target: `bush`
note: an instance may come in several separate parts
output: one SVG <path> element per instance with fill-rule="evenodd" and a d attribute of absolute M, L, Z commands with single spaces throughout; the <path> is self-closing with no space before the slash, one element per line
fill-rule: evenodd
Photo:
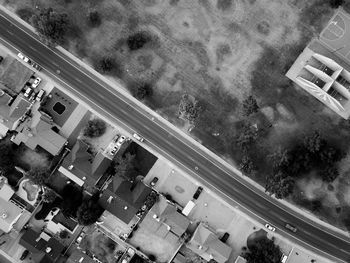
<path fill-rule="evenodd" d="M 89 138 L 94 138 L 102 136 L 105 133 L 106 129 L 106 124 L 103 120 L 99 119 L 92 119 L 94 120 L 90 120 L 84 130 L 84 136 L 91 137 Z"/>
<path fill-rule="evenodd" d="M 147 83 L 137 84 L 135 83 L 131 85 L 131 89 L 132 95 L 136 98 L 140 100 L 144 99 L 144 98 L 152 96 L 153 93 L 153 89 L 151 85 Z"/>
<path fill-rule="evenodd" d="M 343 0 L 329 0 L 329 3 L 332 8 L 337 8 L 344 4 L 345 1 Z"/>
<path fill-rule="evenodd" d="M 146 45 L 147 43 L 151 41 L 151 37 L 147 34 L 144 32 L 138 32 L 128 37 L 127 42 L 127 44 L 130 50 L 133 51 L 140 49 Z"/>
<path fill-rule="evenodd" d="M 32 17 L 35 13 L 33 9 L 31 8 L 23 7 L 25 8 L 21 8 L 17 10 L 16 9 L 16 14 L 22 19 L 27 22 L 29 22 Z"/>
<path fill-rule="evenodd" d="M 104 74 L 105 73 L 111 72 L 113 70 L 117 67 L 116 61 L 113 58 L 105 56 L 105 57 L 100 58 L 95 61 L 93 67 L 94 65 L 94 69 L 99 72 Z"/>
<path fill-rule="evenodd" d="M 88 14 L 88 25 L 92 27 L 97 27 L 101 25 L 102 21 L 100 15 L 97 11 L 93 11 Z"/>
<path fill-rule="evenodd" d="M 63 239 L 67 238 L 69 233 L 68 232 L 67 230 L 63 230 L 59 232 L 59 236 L 62 240 Z"/>

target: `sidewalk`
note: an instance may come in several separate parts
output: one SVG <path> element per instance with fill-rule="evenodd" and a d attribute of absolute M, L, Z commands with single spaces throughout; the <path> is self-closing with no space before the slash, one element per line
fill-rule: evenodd
<path fill-rule="evenodd" d="M 164 128 L 171 132 L 175 130 L 179 134 L 189 141 L 202 152 L 209 155 L 213 164 L 221 164 L 228 170 L 235 173 L 236 177 L 242 183 L 254 190 L 258 189 L 259 194 L 263 198 L 270 198 L 266 195 L 263 187 L 241 173 L 237 168 L 222 159 L 206 148 L 201 144 L 180 129 L 171 124 L 165 119 L 131 96 L 122 85 L 121 82 L 103 76 L 94 70 L 88 65 L 61 47 L 57 47 L 57 52 L 61 57 L 65 56 L 71 60 L 86 72 L 87 75 L 92 76 L 96 76 L 104 82 L 98 81 L 101 83 L 105 82 L 135 104 L 141 109 L 158 121 L 162 123 Z M 346 237 L 350 237 L 350 234 L 327 223 L 319 219 L 309 212 L 299 208 L 285 201 L 281 200 L 273 199 L 272 202 L 277 204 L 279 203 L 293 211 L 295 215 L 300 214 L 313 223 L 317 223 L 321 229 L 330 230 Z M 34 28 L 26 23 L 13 13 L 0 5 L 0 9 L 7 14 L 26 27 L 30 34 L 34 34 Z M 161 159 L 169 161 L 163 156 L 159 156 L 159 153 L 149 147 L 145 147 Z M 200 176 L 191 172 L 190 173 L 200 180 Z M 188 172 L 186 168 L 184 167 L 183 171 Z M 97 115 L 101 116 L 98 112 Z"/>

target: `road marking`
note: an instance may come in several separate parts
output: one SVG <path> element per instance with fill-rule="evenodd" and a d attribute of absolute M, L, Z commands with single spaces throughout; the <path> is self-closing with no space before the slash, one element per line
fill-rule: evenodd
<path fill-rule="evenodd" d="M 54 53 L 62 59 L 78 70 L 89 78 L 96 83 L 105 88 L 105 90 L 123 100 L 125 104 L 132 105 L 124 99 L 130 99 L 124 94 L 119 91 L 112 89 L 122 95 L 121 97 L 114 93 L 110 91 L 110 88 L 105 86 L 105 83 L 102 84 L 98 81 L 87 74 L 79 68 L 54 51 L 54 50 L 49 49 Z M 244 180 L 240 181 L 230 174 L 234 171 L 228 171 L 219 166 L 215 162 L 210 159 L 214 158 L 208 154 L 209 158 L 208 158 L 191 145 L 187 145 L 198 154 L 214 165 L 222 171 L 227 174 L 233 179 L 242 184 L 243 184 L 252 191 L 257 190 L 255 187 L 249 184 Z M 89 101 L 94 105 L 99 108 L 108 115 L 114 119 L 122 123 L 130 129 L 129 125 L 127 125 L 121 120 L 116 118 L 94 102 L 84 95 L 65 82 L 54 75 L 48 70 L 47 71 L 57 79 L 72 89 L 75 93 L 79 94 Z M 282 207 L 278 206 L 278 203 L 274 203 L 269 199 L 265 196 L 260 193 L 260 189 L 258 189 L 259 195 L 269 202 L 273 205 L 277 206 L 289 214 L 296 216 L 297 212 L 292 213 Z M 34 38 L 27 32 L 20 27 L 19 27 L 7 18 L 1 14 L 5 19 L 29 36 L 34 40 L 38 42 L 44 46 L 40 41 Z M 304 244 L 324 253 L 329 255 L 333 258 L 335 257 L 303 241 L 292 235 L 291 235 L 294 239 L 298 240 Z M 348 243 L 350 241 L 343 239 L 343 238 L 325 230 L 320 228 L 318 225 L 313 225 L 320 230 L 336 237 Z M 225 196 L 230 200 L 234 200 L 223 192 L 208 182 L 209 181 L 203 180 L 207 183 L 213 187 L 219 192 Z M 233 172 L 235 173 L 239 172 L 236 168 L 229 165 L 227 166 L 221 163 L 226 168 L 231 170 L 232 168 L 238 172 Z M 181 163 L 161 149 L 161 152 L 166 153 L 170 158 L 178 163 Z M 141 111 L 137 108 L 133 108 L 146 117 L 147 117 L 145 113 Z M 253 212 L 245 207 L 246 209 L 259 218 L 264 220 L 262 217 L 258 216 Z M 158 124 L 157 125 L 166 132 L 168 130 Z M 11 46 L 18 50 L 17 48 L 3 39 L 7 43 Z M 182 164 L 180 165 L 186 168 L 186 170 L 189 168 Z M 305 223 L 310 224 L 310 223 L 301 218 Z M 156 149 L 160 149 L 157 145 Z M 100 79 L 96 75 L 96 78 Z M 166 128 L 171 128 L 170 126 Z M 155 146 L 152 142 L 151 144 Z M 50 62 L 54 64 L 54 62 Z"/>
<path fill-rule="evenodd" d="M 6 30 L 9 34 L 14 35 L 14 33 L 10 32 L 12 31 Z"/>

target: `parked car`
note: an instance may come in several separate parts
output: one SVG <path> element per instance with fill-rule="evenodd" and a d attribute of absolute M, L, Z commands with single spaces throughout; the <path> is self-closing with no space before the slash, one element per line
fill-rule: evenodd
<path fill-rule="evenodd" d="M 37 70 L 40 71 L 42 68 L 40 65 L 34 62 L 32 62 L 32 66 Z"/>
<path fill-rule="evenodd" d="M 229 233 L 225 232 L 224 234 L 220 239 L 221 242 L 225 243 L 229 237 L 231 235 Z"/>
<path fill-rule="evenodd" d="M 121 136 L 120 136 L 116 144 L 117 147 L 123 146 L 122 145 L 126 139 L 127 138 L 123 135 Z"/>
<path fill-rule="evenodd" d="M 34 88 L 38 87 L 41 82 L 41 78 L 38 77 L 37 76 L 32 84 L 32 88 Z"/>
<path fill-rule="evenodd" d="M 31 94 L 33 91 L 33 89 L 29 87 L 28 86 L 24 94 L 25 95 L 23 96 L 28 98 Z"/>
<path fill-rule="evenodd" d="M 200 186 L 199 186 L 196 191 L 194 195 L 193 194 L 193 199 L 197 200 L 203 190 L 204 189 Z"/>
<path fill-rule="evenodd" d="M 135 253 L 134 249 L 130 248 L 129 247 L 126 253 L 125 253 L 123 258 L 122 263 L 128 263 L 132 257 L 133 257 Z"/>
<path fill-rule="evenodd" d="M 40 90 L 36 97 L 36 101 L 40 102 L 43 98 L 45 94 L 45 91 L 44 90 Z"/>
<path fill-rule="evenodd" d="M 281 258 L 281 263 L 286 263 L 286 262 L 288 258 L 288 256 L 283 254 Z"/>
<path fill-rule="evenodd" d="M 267 229 L 273 232 L 277 229 L 273 226 L 267 223 L 266 222 L 265 226 Z"/>
<path fill-rule="evenodd" d="M 25 258 L 28 256 L 29 252 L 28 250 L 24 250 L 24 251 L 21 256 L 20 259 L 21 260 L 27 259 Z"/>
<path fill-rule="evenodd" d="M 150 183 L 150 184 L 152 187 L 155 186 L 159 179 L 157 178 L 159 177 L 154 177 Z"/>
<path fill-rule="evenodd" d="M 141 142 L 145 141 L 143 140 L 145 139 L 136 133 L 134 133 L 133 136 L 135 139 Z"/>
<path fill-rule="evenodd" d="M 286 223 L 285 226 L 287 229 L 295 233 L 296 231 L 297 233 L 297 228 L 294 226 L 288 223 Z"/>
<path fill-rule="evenodd" d="M 30 59 L 22 54 L 23 53 L 18 53 L 18 55 L 17 56 L 25 62 L 27 63 L 31 63 Z"/>

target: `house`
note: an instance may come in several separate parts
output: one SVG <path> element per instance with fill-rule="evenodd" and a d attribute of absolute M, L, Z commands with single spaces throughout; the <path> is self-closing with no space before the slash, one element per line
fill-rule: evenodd
<path fill-rule="evenodd" d="M 348 55 L 350 51 L 350 35 L 346 29 L 346 33 L 344 28 L 350 26 L 350 16 L 341 10 L 338 10 L 326 27 L 321 33 L 319 38 L 312 40 L 309 44 L 299 56 L 286 74 L 287 77 L 311 95 L 317 99 L 343 118 L 348 119 L 350 115 L 350 58 Z"/>
<path fill-rule="evenodd" d="M 59 154 L 63 148 L 67 143 L 66 139 L 55 131 L 54 130 L 55 126 L 50 116 L 42 112 L 36 112 L 32 118 L 28 118 L 23 125 L 23 127 L 19 130 L 17 135 L 16 135 L 11 139 L 14 143 L 18 145 L 24 143 L 28 147 L 33 150 L 38 146 L 39 146 L 54 156 Z"/>
<path fill-rule="evenodd" d="M 33 230 L 34 229 L 29 229 L 20 237 L 19 244 L 21 245 L 31 252 L 31 256 L 34 262 L 41 263 L 56 263 L 64 249 L 64 247 L 58 240 L 43 232 L 40 233 Z"/>
<path fill-rule="evenodd" d="M 21 93 L 15 99 L 7 93 L 0 89 L 0 135 L 4 137 L 9 130 L 15 130 L 19 122 L 19 119 L 31 108 L 31 104 Z"/>
<path fill-rule="evenodd" d="M 79 250 L 74 250 L 72 254 L 70 256 L 66 262 L 69 263 L 95 263 L 95 261 L 90 257 L 84 253 Z"/>
<path fill-rule="evenodd" d="M 48 220 L 46 227 L 46 231 L 54 235 L 61 232 L 61 231 L 65 230 L 71 233 L 73 233 L 78 226 L 78 222 L 75 220 L 69 217 L 64 216 L 62 212 L 58 210 L 54 213 L 51 211 L 49 215 L 47 216 L 46 220 Z"/>
<path fill-rule="evenodd" d="M 144 204 L 147 197 L 153 190 L 140 181 L 136 181 L 133 183 L 124 179 L 120 177 L 115 176 L 104 191 L 100 197 L 99 202 L 103 208 L 111 213 L 125 223 L 129 224 L 134 217 L 138 211 Z"/>
<path fill-rule="evenodd" d="M 174 233 L 177 237 L 181 237 L 187 229 L 190 223 L 189 219 L 179 211 L 177 209 L 175 205 L 167 200 L 164 196 L 160 196 L 159 201 L 153 206 L 149 212 L 153 219 L 162 224 L 166 226 L 168 231 Z"/>
<path fill-rule="evenodd" d="M 23 212 L 24 211 L 9 199 L 14 195 L 14 190 L 7 184 L 7 180 L 6 178 L 1 176 L 0 179 L 0 230 L 6 233 L 9 233 L 12 229 L 14 225 L 19 219 L 21 216 Z"/>
<path fill-rule="evenodd" d="M 95 156 L 89 151 L 89 145 L 82 140 L 78 140 L 74 146 L 71 151 L 65 159 L 59 169 L 59 173 L 60 172 L 74 182 L 80 186 L 85 185 L 89 186 L 94 187 L 97 182 L 111 165 L 112 160 L 102 152 L 97 153 Z"/>
<path fill-rule="evenodd" d="M 191 250 L 207 261 L 214 260 L 219 263 L 223 263 L 227 261 L 233 249 L 221 241 L 219 239 L 215 233 L 202 223 L 200 223 L 194 233 L 191 239 L 187 245 Z"/>

